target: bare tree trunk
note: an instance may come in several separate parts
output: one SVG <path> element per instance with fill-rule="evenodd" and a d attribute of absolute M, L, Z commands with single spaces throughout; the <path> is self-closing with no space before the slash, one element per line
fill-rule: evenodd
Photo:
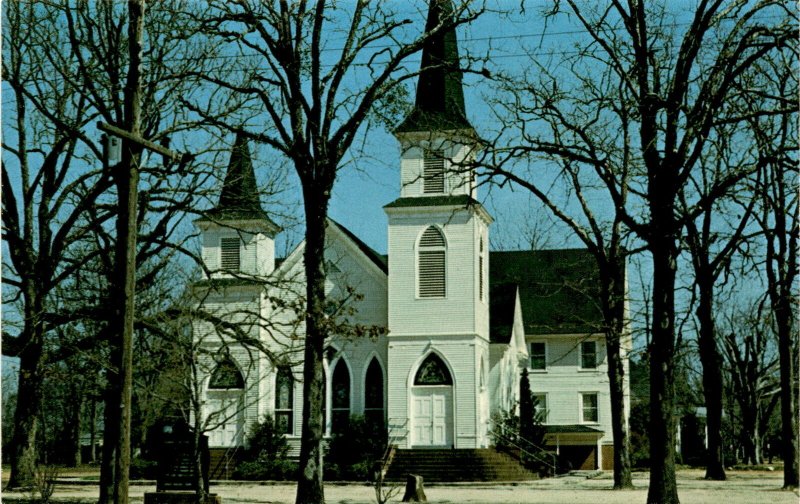
<path fill-rule="evenodd" d="M 768 281 L 768 292 L 774 315 L 778 341 L 781 414 L 782 454 L 784 465 L 784 489 L 793 489 L 799 486 L 798 464 L 797 375 L 797 343 L 795 331 L 794 292 L 795 282 L 798 275 L 798 209 L 796 195 L 792 201 L 788 193 L 790 184 L 785 175 L 795 168 L 795 160 L 784 160 L 784 163 L 773 163 L 769 180 L 762 189 L 767 213 L 771 212 L 774 226 L 770 229 L 768 216 L 763 219 L 762 226 L 767 233 L 767 246 L 766 269 Z M 785 125 L 780 132 L 783 143 L 790 137 Z"/>
<path fill-rule="evenodd" d="M 89 428 L 89 440 L 90 444 L 89 457 L 89 463 L 95 463 L 97 458 L 96 449 L 96 427 L 97 405 L 97 399 L 93 395 L 90 399 Z"/>
<path fill-rule="evenodd" d="M 650 457 L 651 465 L 647 504 L 679 504 L 675 471 L 675 430 L 674 415 L 675 397 L 673 356 L 675 351 L 674 313 L 674 294 L 677 252 L 674 239 L 677 235 L 670 224 L 673 218 L 673 203 L 661 197 L 651 195 L 652 230 L 659 235 L 653 237 L 650 246 L 653 258 L 653 315 L 652 342 L 650 346 Z M 661 188 L 659 184 L 651 181 L 651 194 L 670 194 L 669 188 Z"/>
<path fill-rule="evenodd" d="M 608 374 L 614 444 L 614 489 L 633 488 L 631 469 L 630 442 L 628 425 L 625 404 L 625 375 L 622 339 L 624 333 L 625 309 L 624 264 L 613 264 L 608 267 L 614 271 L 608 271 L 609 283 L 604 299 L 607 303 L 604 314 L 607 326 L 606 335 L 606 340 L 608 352 Z"/>
<path fill-rule="evenodd" d="M 81 417 L 82 407 L 84 402 L 82 392 L 79 387 L 76 387 L 73 398 L 74 404 L 69 404 L 71 416 L 68 427 L 69 433 L 70 450 L 68 455 L 67 466 L 75 467 L 79 466 L 82 462 L 81 445 L 80 441 L 81 433 Z"/>
<path fill-rule="evenodd" d="M 7 488 L 27 487 L 33 484 L 37 462 L 36 443 L 38 427 L 38 416 L 41 403 L 41 392 L 42 380 L 41 373 L 42 341 L 41 326 L 33 323 L 31 330 L 38 333 L 29 337 L 30 342 L 20 354 L 20 368 L 18 382 L 18 398 L 14 415 L 14 428 L 10 477 Z"/>
<path fill-rule="evenodd" d="M 304 378 L 302 438 L 296 504 L 324 504 L 323 465 L 323 449 L 324 419 L 323 402 L 325 391 L 323 360 L 324 345 L 327 333 L 324 323 L 323 305 L 325 298 L 324 284 L 325 280 L 324 260 L 325 228 L 325 218 L 327 214 L 328 196 L 314 193 L 318 188 L 306 189 L 304 197 L 306 216 L 306 241 L 304 254 L 307 290 L 306 338 L 303 373 Z"/>
<path fill-rule="evenodd" d="M 713 317 L 713 282 L 706 282 L 702 277 L 698 277 L 697 281 L 699 292 L 699 302 L 696 312 L 700 325 L 698 340 L 700 357 L 703 368 L 702 380 L 707 414 L 707 435 L 708 445 L 705 478 L 713 480 L 725 480 L 726 476 L 723 464 L 722 415 L 722 396 L 723 392 L 722 373 L 722 360 L 717 348 L 715 323 Z"/>
<path fill-rule="evenodd" d="M 782 436 L 782 453 L 784 465 L 784 488 L 793 489 L 798 487 L 798 435 L 796 387 L 796 361 L 797 355 L 792 336 L 792 313 L 789 300 L 785 297 L 780 300 L 775 312 L 777 321 L 779 338 L 780 381 Z"/>

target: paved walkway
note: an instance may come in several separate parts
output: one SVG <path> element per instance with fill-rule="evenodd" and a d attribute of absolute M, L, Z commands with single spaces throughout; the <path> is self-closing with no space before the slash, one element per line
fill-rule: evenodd
<path fill-rule="evenodd" d="M 635 490 L 616 492 L 611 490 L 612 482 L 610 472 L 593 477 L 577 475 L 513 484 L 427 484 L 425 490 L 429 502 L 443 504 L 505 504 L 522 503 L 565 504 L 570 503 L 611 504 L 646 503 L 647 473 L 635 473 Z M 707 504 L 711 503 L 732 504 L 798 504 L 798 493 L 780 490 L 783 475 L 778 472 L 737 471 L 729 473 L 729 480 L 725 482 L 704 481 L 702 471 L 688 470 L 678 472 L 679 496 L 682 504 Z M 212 486 L 212 491 L 221 495 L 223 504 L 257 503 L 270 504 L 294 504 L 295 485 L 283 483 L 226 482 Z M 325 491 L 327 504 L 366 504 L 375 502 L 374 490 L 368 485 L 326 483 Z M 97 500 L 97 486 L 84 484 L 61 484 L 56 487 L 54 501 L 92 503 Z M 144 492 L 155 491 L 153 485 L 132 485 L 130 493 L 132 502 L 142 502 Z M 27 499 L 28 494 L 16 492 L 3 492 L 2 500 L 15 501 Z M 399 502 L 402 496 L 400 492 L 391 502 Z"/>

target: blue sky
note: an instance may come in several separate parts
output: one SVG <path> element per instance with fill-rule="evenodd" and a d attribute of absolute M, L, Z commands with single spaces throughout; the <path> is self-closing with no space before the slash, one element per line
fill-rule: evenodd
<path fill-rule="evenodd" d="M 493 11 L 503 10 L 507 12 L 491 12 L 471 26 L 462 27 L 458 34 L 462 54 L 482 55 L 491 50 L 491 65 L 513 71 L 529 68 L 531 55 L 543 61 L 555 61 L 585 45 L 587 37 L 575 18 L 564 15 L 548 21 L 541 15 L 542 8 L 553 4 L 548 1 L 494 0 L 490 5 Z M 351 150 L 351 163 L 340 171 L 330 204 L 330 216 L 347 227 L 378 252 L 386 254 L 387 220 L 382 207 L 399 196 L 400 188 L 399 172 L 400 160 L 399 144 L 385 128 L 375 125 Z M 496 220 L 491 229 L 491 244 L 494 249 L 524 249 L 531 243 L 530 234 L 538 234 L 536 243 L 547 248 L 574 247 L 580 245 L 563 226 L 556 223 L 535 199 L 529 196 L 526 191 L 510 187 L 482 186 L 479 191 L 479 198 Z M 487 134 L 496 126 L 492 122 L 491 106 L 488 101 L 494 94 L 491 84 L 471 74 L 465 77 L 465 95 L 468 118 L 480 134 Z M 302 215 L 297 178 L 293 171 L 285 166 L 285 162 L 270 156 L 266 151 L 255 151 L 254 156 L 259 178 L 266 179 L 270 168 L 282 166 L 287 189 L 281 207 L 288 203 L 290 211 L 299 219 Z M 668 21 L 679 29 L 689 21 L 689 14 L 697 2 L 689 0 L 670 1 Z M 286 253 L 287 243 L 296 244 L 302 235 L 302 229 L 295 227 L 286 232 L 279 242 L 278 254 Z M 639 278 L 631 281 L 631 287 L 641 295 Z M 3 114 L 4 137 L 9 138 L 6 130 L 10 115 Z M 11 102 L 4 85 L 3 106 L 7 107 Z M 645 284 L 649 275 L 646 257 L 643 268 Z M 424 26 L 424 13 L 420 13 L 419 24 Z"/>

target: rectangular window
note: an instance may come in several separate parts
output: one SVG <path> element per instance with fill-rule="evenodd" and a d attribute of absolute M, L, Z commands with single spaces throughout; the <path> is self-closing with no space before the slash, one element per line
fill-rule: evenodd
<path fill-rule="evenodd" d="M 581 393 L 582 409 L 582 422 L 589 423 L 596 423 L 599 421 L 598 408 L 598 397 L 597 393 Z"/>
<path fill-rule="evenodd" d="M 484 301 L 484 259 L 482 255 L 479 258 L 478 268 L 479 280 L 478 278 L 479 286 L 479 300 Z"/>
<path fill-rule="evenodd" d="M 440 298 L 445 297 L 445 250 L 426 251 L 424 250 L 419 252 L 419 296 L 429 298 Z"/>
<path fill-rule="evenodd" d="M 530 345 L 530 366 L 532 370 L 546 370 L 546 344 L 543 342 L 532 342 Z"/>
<path fill-rule="evenodd" d="M 240 252 L 241 242 L 239 238 L 222 238 L 220 242 L 221 254 L 221 258 L 220 265 L 223 270 L 234 272 L 238 272 L 240 269 Z"/>
<path fill-rule="evenodd" d="M 445 163 L 443 151 L 438 151 L 426 150 L 424 156 L 423 189 L 423 193 L 444 193 L 444 173 Z"/>
<path fill-rule="evenodd" d="M 596 342 L 591 341 L 581 342 L 581 368 L 586 369 L 596 369 L 597 365 L 596 350 Z"/>
<path fill-rule="evenodd" d="M 536 418 L 538 422 L 543 424 L 547 423 L 548 419 L 547 398 L 547 394 L 541 393 L 543 394 L 532 394 L 535 401 L 534 407 L 534 411 Z"/>
<path fill-rule="evenodd" d="M 275 405 L 275 421 L 277 433 L 292 435 L 294 428 L 293 417 L 293 395 L 294 381 L 291 372 L 287 369 L 279 369 L 276 378 Z"/>

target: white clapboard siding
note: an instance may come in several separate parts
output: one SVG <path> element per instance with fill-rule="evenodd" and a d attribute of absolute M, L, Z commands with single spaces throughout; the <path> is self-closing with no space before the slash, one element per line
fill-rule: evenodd
<path fill-rule="evenodd" d="M 479 299 L 478 284 L 478 241 L 481 234 L 486 234 L 486 224 L 472 210 L 445 208 L 447 209 L 422 213 L 389 212 L 389 330 L 394 335 L 478 334 L 488 339 L 488 303 Z M 444 297 L 424 297 L 418 288 L 419 276 L 423 271 L 418 266 L 418 244 L 422 235 L 433 224 L 442 230 L 446 241 L 445 253 L 446 283 Z M 436 290 L 432 282 L 419 287 Z"/>
<path fill-rule="evenodd" d="M 443 137 L 421 139 L 414 137 L 401 138 L 401 197 L 433 196 L 437 193 L 426 193 L 423 179 L 425 167 L 425 150 L 441 152 L 444 156 L 444 177 L 441 194 L 461 195 L 465 194 L 474 196 L 475 189 L 469 175 L 461 167 L 465 159 L 473 157 L 473 153 L 470 146 L 452 142 Z M 429 160 L 429 165 L 435 164 Z"/>
<path fill-rule="evenodd" d="M 439 354 L 453 372 L 453 400 L 457 406 L 453 420 L 454 445 L 458 448 L 474 448 L 485 444 L 478 420 L 488 417 L 488 410 L 482 413 L 478 412 L 480 390 L 476 365 L 482 358 L 488 359 L 488 343 L 481 339 L 464 337 L 460 338 L 454 337 L 449 339 L 442 339 L 431 345 L 427 339 L 405 338 L 401 341 L 391 340 L 389 347 L 389 381 L 388 385 L 389 405 L 388 418 L 394 423 L 406 425 L 407 432 L 412 427 L 409 401 L 414 378 L 419 365 L 432 350 Z M 401 447 L 410 447 L 410 431 L 408 437 L 397 441 Z"/>
<path fill-rule="evenodd" d="M 290 456 L 299 455 L 299 438 L 302 426 L 302 357 L 304 326 L 302 314 L 293 311 L 291 302 L 305 293 L 302 261 L 296 261 L 278 273 L 270 284 L 268 295 L 261 287 L 237 285 L 211 291 L 203 299 L 204 308 L 234 321 L 246 323 L 252 337 L 259 337 L 263 344 L 277 355 L 294 352 L 290 359 L 298 363 L 293 369 L 295 384 L 293 401 L 294 433 L 288 437 L 290 444 Z M 387 286 L 385 273 L 359 250 L 355 244 L 334 226 L 329 226 L 326 256 L 329 272 L 326 293 L 332 299 L 350 294 L 347 287 L 352 287 L 364 299 L 354 302 L 355 313 L 350 319 L 350 323 L 385 328 L 387 324 Z M 364 396 L 364 378 L 367 368 L 373 357 L 377 357 L 385 376 L 387 359 L 385 335 L 375 339 L 334 336 L 330 339 L 332 344 L 346 353 L 351 377 L 351 414 L 363 414 Z M 275 408 L 275 368 L 266 357 L 255 351 L 248 355 L 237 355 L 237 359 L 252 359 L 251 365 L 253 370 L 246 375 L 246 425 L 251 426 L 267 415 L 273 415 Z M 195 326 L 196 338 L 206 338 L 208 345 L 221 344 L 210 324 L 197 322 Z M 272 306 L 270 299 L 278 297 L 286 301 L 286 305 Z M 295 252 L 301 256 L 302 249 Z"/>
<path fill-rule="evenodd" d="M 264 276 L 269 275 L 274 269 L 274 240 L 265 234 L 257 232 L 249 232 L 239 228 L 234 223 L 227 227 L 207 223 L 203 232 L 201 255 L 205 265 L 212 273 L 212 278 L 223 278 L 232 277 L 230 273 L 223 271 L 221 248 L 222 240 L 239 240 L 240 244 L 239 255 L 239 272 L 247 275 Z"/>
<path fill-rule="evenodd" d="M 604 440 L 612 440 L 611 421 L 611 413 L 607 372 L 606 346 L 602 337 L 592 337 L 590 341 L 596 341 L 598 367 L 592 370 L 580 369 L 580 343 L 587 338 L 577 335 L 562 336 L 549 335 L 542 337 L 528 337 L 529 341 L 546 342 L 547 369 L 543 371 L 530 370 L 529 374 L 532 392 L 547 394 L 548 424 L 563 425 L 582 423 L 605 432 Z M 581 393 L 598 393 L 598 423 L 583 423 L 581 416 L 582 410 Z"/>

